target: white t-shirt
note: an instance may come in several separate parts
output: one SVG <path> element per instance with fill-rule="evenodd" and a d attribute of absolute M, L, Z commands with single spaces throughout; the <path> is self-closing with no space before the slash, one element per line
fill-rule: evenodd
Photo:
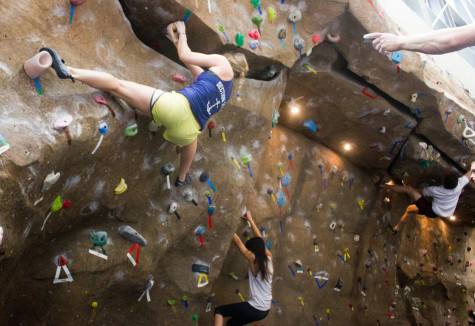
<path fill-rule="evenodd" d="M 456 208 L 459 197 L 464 186 L 468 184 L 470 180 L 465 176 L 463 176 L 458 179 L 458 185 L 453 189 L 446 189 L 442 186 L 435 186 L 427 187 L 423 189 L 423 195 L 426 197 L 433 197 L 432 205 L 432 209 L 438 216 L 443 217 L 450 217 L 454 212 Z"/>
<path fill-rule="evenodd" d="M 251 306 L 258 310 L 265 311 L 269 310 L 271 306 L 272 296 L 272 291 L 271 287 L 272 283 L 273 267 L 272 260 L 268 256 L 268 262 L 267 266 L 268 272 L 265 282 L 261 278 L 261 272 L 258 272 L 257 276 L 253 276 L 251 268 L 249 268 L 249 286 L 250 298 L 248 302 Z"/>

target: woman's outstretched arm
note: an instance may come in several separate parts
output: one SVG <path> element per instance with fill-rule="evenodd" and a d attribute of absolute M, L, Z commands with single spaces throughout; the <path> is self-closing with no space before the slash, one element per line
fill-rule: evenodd
<path fill-rule="evenodd" d="M 216 54 L 211 54 L 209 55 L 201 53 L 191 51 L 187 43 L 186 28 L 183 22 L 180 21 L 173 24 L 177 27 L 178 39 L 178 45 L 177 49 L 180 60 L 187 65 L 189 64 L 201 67 L 213 68 L 213 71 L 221 78 L 225 80 L 229 80 L 234 77 L 234 73 L 229 62 L 224 56 Z"/>

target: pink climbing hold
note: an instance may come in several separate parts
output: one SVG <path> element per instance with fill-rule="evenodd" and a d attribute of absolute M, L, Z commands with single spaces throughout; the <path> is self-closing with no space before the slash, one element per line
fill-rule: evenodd
<path fill-rule="evenodd" d="M 260 36 L 260 35 L 257 29 L 255 30 L 254 30 L 250 32 L 249 33 L 248 35 L 250 35 L 248 36 L 255 40 L 259 40 Z"/>
<path fill-rule="evenodd" d="M 96 95 L 95 100 L 97 103 L 106 105 L 107 103 L 104 97 L 97 96 Z"/>
<path fill-rule="evenodd" d="M 70 0 L 70 4 L 76 6 L 78 6 L 83 4 L 88 0 Z"/>
<path fill-rule="evenodd" d="M 172 77 L 175 82 L 184 82 L 182 83 L 186 82 L 186 77 L 182 75 L 178 74 L 173 74 Z"/>

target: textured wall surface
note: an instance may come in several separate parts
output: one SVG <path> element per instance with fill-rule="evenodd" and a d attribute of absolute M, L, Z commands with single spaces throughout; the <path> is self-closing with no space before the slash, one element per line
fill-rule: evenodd
<path fill-rule="evenodd" d="M 0 155 L 0 224 L 4 233 L 0 246 L 0 325 L 126 325 L 192 325 L 195 313 L 201 326 L 212 324 L 212 312 L 205 313 L 208 297 L 217 294 L 212 306 L 241 301 L 235 289 L 248 298 L 247 262 L 230 242 L 234 232 L 243 237 L 248 226 L 239 219 L 245 206 L 252 211 L 258 226 L 263 226 L 274 256 L 273 306 L 268 317 L 257 325 L 362 325 L 369 324 L 421 325 L 467 324 L 467 309 L 474 308 L 472 220 L 475 215 L 475 192 L 472 184 L 467 186 L 460 199 L 455 222 L 412 216 L 397 235 L 387 231 L 388 224 L 396 224 L 409 202 L 405 196 L 380 190 L 373 184 L 372 175 L 384 175 L 416 187 L 440 184 L 447 173 L 462 174 L 475 158 L 472 144 L 461 136 L 466 124 L 457 122 L 462 113 L 473 126 L 473 99 L 427 56 L 407 52 L 399 66 L 364 42 L 361 36 L 370 31 L 395 31 L 398 27 L 375 10 L 370 1 L 263 1 L 260 47 L 251 51 L 248 33 L 256 28 L 251 19 L 260 15 L 250 2 L 210 0 L 211 14 L 206 1 L 186 0 L 105 0 L 89 1 L 75 8 L 73 22 L 69 25 L 70 1 L 17 1 L 2 2 L 0 28 L 0 133 L 12 147 Z M 195 181 L 188 187 L 167 189 L 165 176 L 159 171 L 167 163 L 180 164 L 175 146 L 162 138 L 162 129 L 154 134 L 147 129 L 150 121 L 121 100 L 82 84 L 58 79 L 51 68 L 38 77 L 44 94 L 39 96 L 34 83 L 25 73 L 22 64 L 44 46 L 55 48 L 70 66 L 108 72 L 119 78 L 167 90 L 178 90 L 191 83 L 192 76 L 178 61 L 174 47 L 164 36 L 166 24 L 183 18 L 187 9 L 192 11 L 186 23 L 191 50 L 207 53 L 245 52 L 251 69 L 237 100 L 235 92 L 223 111 L 213 117 L 217 125 L 210 138 L 207 129 L 199 136 L 197 153 L 190 171 Z M 133 243 L 118 235 L 121 227 L 133 226 L 148 242 L 140 248 L 140 261 L 135 268 L 126 256 Z M 91 233 L 107 231 L 106 261 L 89 253 Z M 296 23 L 296 31 L 306 44 L 301 55 L 292 45 L 297 35 L 286 17 L 296 8 L 302 12 L 302 20 Z M 73 282 L 53 284 L 60 256 L 66 258 Z M 70 146 L 64 132 L 53 129 L 53 122 L 66 115 L 72 115 Z M 193 263 L 210 266 L 209 284 L 198 288 L 199 274 L 191 272 Z M 45 220 L 57 195 L 72 204 Z M 44 178 L 53 171 L 61 173 L 58 181 L 46 192 L 41 191 Z M 267 190 L 283 191 L 286 201 L 281 212 Z M 280 185 L 278 162 L 292 178 L 288 191 Z M 91 154 L 100 137 L 99 124 L 105 121 L 110 128 L 96 154 Z M 216 207 L 212 229 L 208 228 L 208 190 Z M 217 192 L 198 180 L 203 172 L 208 172 Z M 149 303 L 145 297 L 138 301 L 150 279 L 154 280 Z M 320 128 L 314 133 L 302 126 L 305 119 L 312 119 Z M 125 127 L 138 123 L 138 135 L 126 138 Z M 129 188 L 119 196 L 113 192 L 123 177 Z M 245 35 L 244 47 L 238 49 L 233 38 L 238 31 Z M 181 219 L 167 212 L 171 201 L 177 202 Z M 279 125 L 271 131 L 273 110 L 280 111 Z M 284 48 L 277 35 L 282 27 L 288 30 Z M 184 200 L 184 192 L 191 190 L 198 206 Z M 188 77 L 185 84 L 172 81 L 174 72 Z M 114 113 L 95 101 L 95 96 L 103 96 Z M 249 168 L 240 162 L 243 154 L 253 155 Z M 203 247 L 193 230 L 203 225 Z M 305 271 L 292 276 L 289 266 L 295 271 L 299 259 Z M 330 43 L 325 36 L 338 33 L 340 42 Z M 269 6 L 278 14 L 271 23 L 268 18 Z M 394 319 L 387 314 L 391 302 L 395 302 Z M 339 278 L 344 282 L 339 292 L 334 290 Z M 295 115 L 289 112 L 294 104 L 301 110 Z M 320 44 L 313 44 L 313 35 L 320 34 Z M 230 41 L 217 28 L 221 23 Z M 353 146 L 349 152 L 342 148 L 347 142 Z M 225 127 L 226 142 L 221 136 L 220 128 Z M 273 65 L 277 74 L 268 74 Z M 294 155 L 291 167 L 288 154 Z M 182 296 L 187 295 L 188 309 Z"/>

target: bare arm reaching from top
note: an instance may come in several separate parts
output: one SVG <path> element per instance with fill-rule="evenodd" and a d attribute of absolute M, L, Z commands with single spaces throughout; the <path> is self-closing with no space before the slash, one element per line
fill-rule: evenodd
<path fill-rule="evenodd" d="M 429 54 L 442 54 L 457 51 L 461 49 L 475 45 L 475 23 L 473 24 L 460 27 L 443 29 L 423 34 L 408 36 L 399 36 L 389 33 L 372 33 L 364 35 L 364 39 L 373 39 L 373 47 L 381 53 L 385 53 L 403 50 L 419 52 Z"/>

